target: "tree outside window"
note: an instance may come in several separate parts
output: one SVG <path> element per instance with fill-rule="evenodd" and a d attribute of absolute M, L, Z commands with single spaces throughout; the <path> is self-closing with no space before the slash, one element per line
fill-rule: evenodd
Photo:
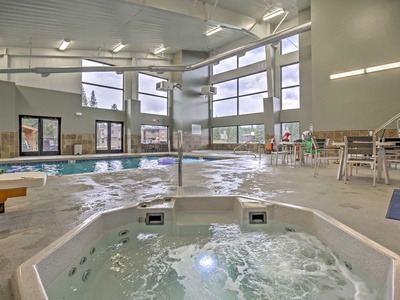
<path fill-rule="evenodd" d="M 87 107 L 109 109 L 123 110 L 123 75 L 112 72 L 84 72 L 82 75 L 82 87 L 81 102 L 82 106 Z M 103 63 L 82 59 L 82 66 L 110 66 Z"/>

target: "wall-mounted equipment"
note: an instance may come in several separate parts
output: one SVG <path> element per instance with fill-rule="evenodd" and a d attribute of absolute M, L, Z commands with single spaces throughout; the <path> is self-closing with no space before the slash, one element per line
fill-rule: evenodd
<path fill-rule="evenodd" d="M 217 87 L 211 86 L 205 86 L 201 88 L 201 94 L 206 95 L 213 95 L 217 94 Z"/>
<path fill-rule="evenodd" d="M 175 85 L 171 82 L 166 81 L 162 81 L 157 83 L 156 84 L 156 90 L 163 91 L 173 90 L 174 86 Z"/>

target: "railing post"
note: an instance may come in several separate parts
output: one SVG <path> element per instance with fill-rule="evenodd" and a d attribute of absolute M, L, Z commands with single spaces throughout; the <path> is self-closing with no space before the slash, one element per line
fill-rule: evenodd
<path fill-rule="evenodd" d="M 178 130 L 177 133 L 178 151 L 178 186 L 181 187 L 182 185 L 182 168 L 183 150 L 183 135 L 181 130 Z"/>

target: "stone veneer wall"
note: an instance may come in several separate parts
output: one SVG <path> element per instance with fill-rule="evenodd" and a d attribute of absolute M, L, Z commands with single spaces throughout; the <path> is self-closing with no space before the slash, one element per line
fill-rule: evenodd
<path fill-rule="evenodd" d="M 74 153 L 74 145 L 77 144 L 81 144 L 82 146 L 82 154 L 94 154 L 96 153 L 95 142 L 95 135 L 93 134 L 62 134 L 61 141 L 61 155 L 73 155 Z"/>
<path fill-rule="evenodd" d="M 318 138 L 322 139 L 323 138 L 329 138 L 331 143 L 333 141 L 339 142 L 343 142 L 344 140 L 344 136 L 368 136 L 370 131 L 375 131 L 371 129 L 372 130 L 355 130 L 333 131 L 314 131 L 314 135 Z M 389 138 L 397 138 L 398 134 L 396 129 L 386 129 L 383 137 Z M 382 135 L 383 131 L 380 131 L 377 136 L 378 138 L 382 138 Z"/>
<path fill-rule="evenodd" d="M 19 149 L 18 140 L 19 142 L 18 133 L 16 132 L 0 132 L 0 158 L 11 158 L 18 157 L 19 155 Z"/>
<path fill-rule="evenodd" d="M 131 135 L 131 143 L 130 145 L 131 153 L 140 153 L 145 151 L 143 150 L 142 152 L 141 141 L 141 136 L 139 135 Z M 127 145 L 128 141 L 127 137 L 126 139 L 125 137 L 125 145 Z M 125 147 L 126 150 L 129 147 Z"/>

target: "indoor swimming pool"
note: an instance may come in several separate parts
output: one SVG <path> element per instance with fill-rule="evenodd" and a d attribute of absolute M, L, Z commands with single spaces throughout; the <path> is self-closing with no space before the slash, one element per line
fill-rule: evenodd
<path fill-rule="evenodd" d="M 152 156 L 146 157 L 135 157 L 123 158 L 101 159 L 90 159 L 68 160 L 37 162 L 15 163 L 0 164 L 0 168 L 4 173 L 27 172 L 45 172 L 49 176 L 56 176 L 76 174 L 87 173 L 98 173 L 114 171 L 119 171 L 125 169 L 140 168 L 145 169 L 162 168 L 169 165 L 177 164 L 178 160 L 177 157 L 169 156 L 162 157 Z M 184 157 L 182 161 L 185 164 L 215 160 L 215 158 L 189 157 Z"/>

